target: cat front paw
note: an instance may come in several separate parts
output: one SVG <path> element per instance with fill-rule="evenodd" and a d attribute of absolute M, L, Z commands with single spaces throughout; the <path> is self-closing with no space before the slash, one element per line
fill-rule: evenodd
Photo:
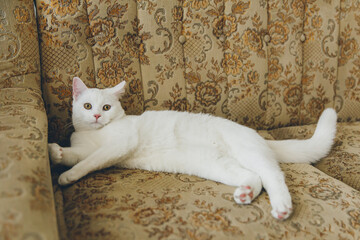
<path fill-rule="evenodd" d="M 55 143 L 50 143 L 52 144 L 48 144 L 49 155 L 51 160 L 53 164 L 60 164 L 62 161 L 63 156 L 63 152 L 62 147 Z"/>
<path fill-rule="evenodd" d="M 59 185 L 62 185 L 63 186 L 71 184 L 75 182 L 79 179 L 71 170 L 69 170 L 63 173 L 59 176 L 58 181 Z"/>

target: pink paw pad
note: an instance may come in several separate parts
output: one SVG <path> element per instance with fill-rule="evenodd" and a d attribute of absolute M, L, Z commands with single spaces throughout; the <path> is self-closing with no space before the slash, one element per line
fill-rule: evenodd
<path fill-rule="evenodd" d="M 234 195 L 234 200 L 239 204 L 247 204 L 251 203 L 254 197 L 254 194 L 252 188 L 249 186 L 241 186 L 235 190 Z"/>
<path fill-rule="evenodd" d="M 280 220 L 284 220 L 288 218 L 291 214 L 292 212 L 292 208 L 289 208 L 288 211 L 278 212 L 280 211 L 275 211 L 274 217 Z"/>

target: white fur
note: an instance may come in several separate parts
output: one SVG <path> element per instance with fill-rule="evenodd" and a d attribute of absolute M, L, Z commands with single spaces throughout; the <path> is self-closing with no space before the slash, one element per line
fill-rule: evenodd
<path fill-rule="evenodd" d="M 55 144 L 49 144 L 49 150 L 52 161 L 73 167 L 59 177 L 59 184 L 65 185 L 76 181 L 90 172 L 111 166 L 119 166 L 129 168 L 136 168 L 154 171 L 161 171 L 194 175 L 238 187 L 234 193 L 234 200 L 240 204 L 248 204 L 258 195 L 263 186 L 268 193 L 273 210 L 272 215 L 278 219 L 285 219 L 290 216 L 292 209 L 291 197 L 285 182 L 283 174 L 278 164 L 277 158 L 282 162 L 314 162 L 325 156 L 331 148 L 336 128 L 336 114 L 334 110 L 328 108 L 320 118 L 319 123 L 313 138 L 306 140 L 266 141 L 253 130 L 225 119 L 204 114 L 195 114 L 186 112 L 164 111 L 149 111 L 139 116 L 126 116 L 118 99 L 123 92 L 124 82 L 113 88 L 105 89 L 85 89 L 77 86 L 84 86 L 80 79 L 74 78 L 73 122 L 75 130 L 71 137 L 71 148 L 63 148 Z M 92 109 L 88 110 L 84 108 L 84 103 L 91 103 Z M 102 110 L 105 104 L 111 105 L 111 109 L 107 111 Z M 94 115 L 101 114 L 97 121 Z"/>

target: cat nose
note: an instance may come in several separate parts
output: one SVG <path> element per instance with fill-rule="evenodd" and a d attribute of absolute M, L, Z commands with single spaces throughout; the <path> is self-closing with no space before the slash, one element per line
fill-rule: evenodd
<path fill-rule="evenodd" d="M 94 116 L 96 119 L 97 121 L 99 117 L 100 119 L 101 115 L 99 114 L 94 114 Z"/>

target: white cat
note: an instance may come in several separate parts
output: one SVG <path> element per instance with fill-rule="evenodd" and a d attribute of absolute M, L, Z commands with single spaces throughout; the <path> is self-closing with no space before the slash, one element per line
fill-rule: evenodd
<path fill-rule="evenodd" d="M 292 211 L 292 201 L 278 162 L 307 163 L 314 163 L 328 153 L 332 145 L 336 130 L 337 115 L 333 109 L 326 109 L 320 118 L 315 132 L 312 138 L 307 140 L 294 140 L 272 141 L 264 140 L 256 131 L 225 119 L 204 114 L 170 111 L 148 111 L 139 116 L 126 116 L 118 100 L 124 91 L 125 81 L 114 87 L 102 90 L 88 88 L 77 76 L 73 80 L 73 123 L 75 130 L 71 137 L 71 148 L 61 147 L 55 143 L 49 144 L 49 151 L 52 162 L 74 167 L 59 176 L 59 184 L 66 185 L 74 182 L 93 171 L 112 166 L 178 173 L 190 174 L 238 187 L 234 193 L 234 200 L 239 204 L 249 204 L 260 192 L 263 186 L 269 195 L 272 208 L 271 214 L 278 219 L 285 219 L 289 217 Z"/>

